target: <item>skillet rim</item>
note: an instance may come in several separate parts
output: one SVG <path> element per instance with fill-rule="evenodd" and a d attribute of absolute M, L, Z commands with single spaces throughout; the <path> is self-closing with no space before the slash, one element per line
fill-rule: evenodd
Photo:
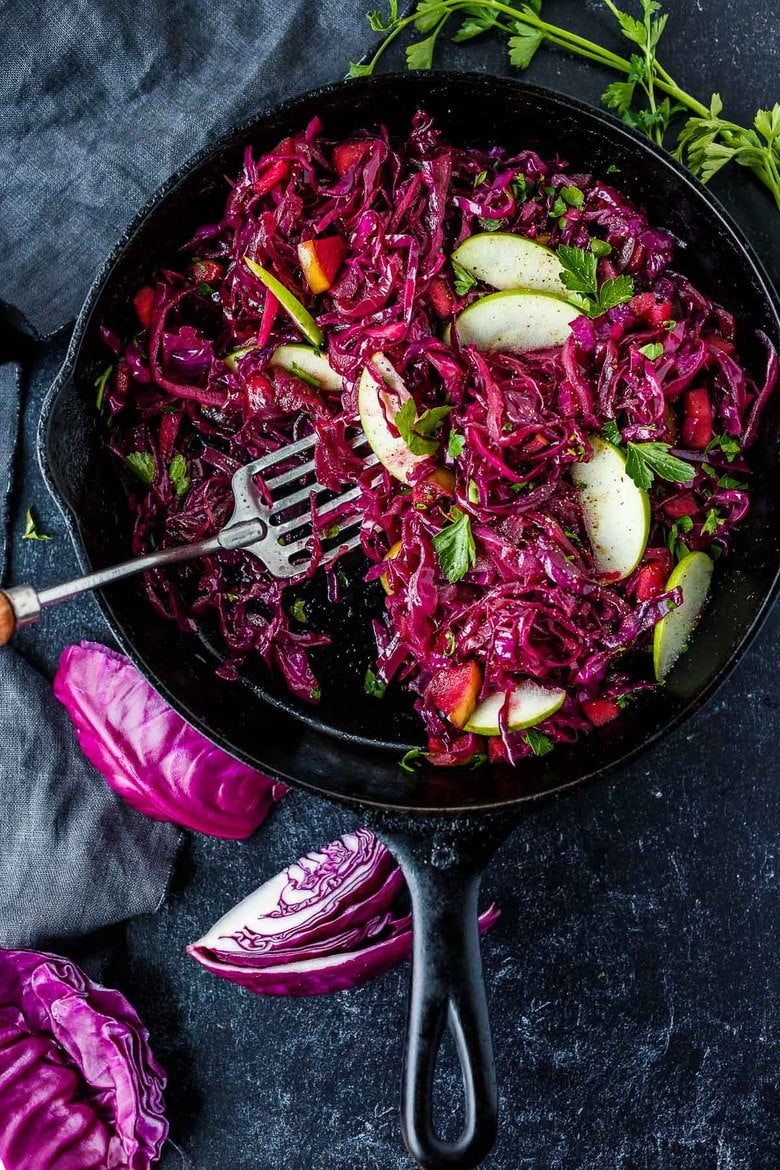
<path fill-rule="evenodd" d="M 346 79 L 300 93 L 233 126 L 194 153 L 158 186 L 124 229 L 97 272 L 74 324 L 65 358 L 42 404 L 36 442 L 39 465 L 46 485 L 62 515 L 80 566 L 86 571 L 91 567 L 77 517 L 60 492 L 49 459 L 49 430 L 60 397 L 77 368 L 84 337 L 94 306 L 110 283 L 113 271 L 138 233 L 180 183 L 216 154 L 231 147 L 251 132 L 262 131 L 263 122 L 292 115 L 298 107 L 314 102 L 324 102 L 350 88 L 364 92 L 413 81 L 448 87 L 464 83 L 492 92 L 498 84 L 548 103 L 600 125 L 612 141 L 624 139 L 671 173 L 724 229 L 743 256 L 762 295 L 780 342 L 780 315 L 777 292 L 761 260 L 730 213 L 706 187 L 670 155 L 602 109 L 558 91 L 513 78 L 462 71 L 436 70 L 391 72 L 354 79 Z M 354 808 L 370 807 L 428 818 L 439 816 L 458 817 L 530 806 L 618 771 L 696 713 L 725 681 L 762 628 L 780 591 L 780 562 L 769 587 L 764 593 L 744 634 L 722 666 L 664 725 L 643 735 L 616 758 L 572 778 L 539 786 L 538 791 L 496 796 L 483 803 L 424 805 L 401 799 L 389 800 L 333 789 L 261 762 L 242 748 L 225 746 L 225 739 L 172 693 L 128 638 L 101 590 L 95 597 L 113 637 L 152 687 L 188 722 L 212 742 L 252 766 L 304 790 Z M 337 743 L 366 753 L 387 751 L 347 732 L 335 733 L 304 717 L 291 715 Z M 422 779 L 430 769 L 422 769 L 417 775 Z"/>

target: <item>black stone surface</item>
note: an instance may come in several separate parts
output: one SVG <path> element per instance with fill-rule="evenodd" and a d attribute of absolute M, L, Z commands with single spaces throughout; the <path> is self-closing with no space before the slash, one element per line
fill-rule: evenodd
<path fill-rule="evenodd" d="M 776 610 L 727 685 L 700 714 L 617 777 L 529 815 L 501 850 L 485 878 L 485 898 L 499 901 L 504 915 L 483 944 L 501 1096 L 501 1136 L 485 1167 L 498 1170 L 765 1170 L 778 1166 L 777 909 L 778 742 L 780 615 Z M 70 949 L 94 971 L 126 992 L 150 1027 L 154 1049 L 169 1073 L 168 1099 L 173 1141 L 161 1163 L 172 1170 L 402 1170 L 409 1165 L 396 1124 L 407 971 L 398 970 L 354 992 L 310 1000 L 265 1000 L 210 977 L 184 956 L 184 948 L 240 897 L 302 853 L 338 835 L 354 821 L 347 812 L 292 792 L 250 843 L 191 838 L 183 850 L 164 909 Z M 738 121 L 774 100 L 780 52 L 772 0 L 749 6 L 668 3 L 671 14 L 664 61 L 686 88 L 704 98 L 715 87 Z M 29 356 L 25 435 L 14 490 L 11 579 L 46 585 L 61 579 L 76 566 L 34 464 L 32 435 L 42 395 L 65 349 L 61 338 Z M 780 244 L 772 202 L 740 171 L 713 184 L 778 279 Z M 18 637 L 20 650 L 49 673 L 65 643 L 105 633 L 95 602 L 85 598 Z M 542 51 L 528 72 L 529 79 L 595 102 L 607 79 L 588 64 Z M 598 4 L 548 0 L 545 14 L 600 38 L 613 35 Z M 505 69 L 502 45 L 448 48 L 441 63 L 496 72 Z M 24 508 L 34 505 L 44 530 L 61 536 L 50 545 L 20 541 Z M 446 1055 L 442 1065 L 442 1116 L 450 1126 L 459 1077 Z M 291 78 L 291 91 L 306 88 L 306 78 Z"/>

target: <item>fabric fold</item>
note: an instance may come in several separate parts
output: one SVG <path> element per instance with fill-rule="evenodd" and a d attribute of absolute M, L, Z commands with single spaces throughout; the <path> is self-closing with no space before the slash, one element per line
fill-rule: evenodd
<path fill-rule="evenodd" d="M 0 102 L 3 124 L 0 148 L 0 288 L 38 336 L 47 336 L 77 314 L 94 273 L 127 224 L 158 185 L 193 153 L 225 131 L 293 95 L 342 78 L 349 60 L 358 60 L 374 39 L 360 4 L 326 0 L 316 5 L 272 0 L 232 0 L 224 5 L 195 0 L 186 6 L 186 20 L 177 5 L 96 5 L 75 0 L 48 13 L 42 29 L 40 11 L 25 0 L 5 0 L 0 38 L 0 56 L 7 65 L 0 77 Z"/>
<path fill-rule="evenodd" d="M 0 946 L 28 946 L 77 935 L 157 908 L 165 894 L 181 834 L 172 826 L 153 822 L 128 806 L 110 790 L 80 750 L 66 711 L 54 698 L 50 682 L 10 647 L 0 648 Z M 13 494 L 11 490 L 20 410 L 20 371 L 15 364 L 0 365 L 0 581 L 6 582 L 8 531 Z"/>

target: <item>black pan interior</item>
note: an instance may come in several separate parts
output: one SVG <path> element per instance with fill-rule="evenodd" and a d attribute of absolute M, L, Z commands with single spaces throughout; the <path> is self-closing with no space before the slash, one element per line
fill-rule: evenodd
<path fill-rule="evenodd" d="M 70 355 L 49 400 L 41 429 L 42 460 L 50 485 L 63 506 L 84 565 L 100 567 L 127 557 L 129 525 L 126 506 L 94 409 L 94 380 L 107 361 L 97 330 L 103 319 L 123 328 L 131 295 L 151 268 L 170 259 L 195 226 L 219 215 L 226 191 L 224 176 L 237 171 L 247 141 L 265 149 L 316 115 L 333 138 L 384 123 L 393 134 L 406 135 L 414 110 L 426 108 L 451 141 L 464 145 L 502 144 L 512 150 L 530 147 L 549 157 L 557 152 L 577 169 L 605 174 L 610 164 L 620 167 L 619 185 L 682 242 L 675 265 L 739 317 L 742 353 L 760 376 L 763 354 L 752 333 L 757 326 L 778 341 L 779 323 L 769 288 L 752 255 L 727 217 L 685 172 L 609 116 L 561 96 L 516 82 L 473 75 L 407 74 L 344 82 L 297 100 L 235 132 L 212 151 L 204 152 L 170 180 L 122 239 L 97 280 L 78 323 Z M 712 601 L 694 643 L 662 691 L 576 745 L 518 769 L 402 771 L 397 762 L 404 748 L 422 742 L 421 729 L 401 688 L 390 688 L 382 702 L 364 696 L 363 679 L 374 652 L 368 617 L 382 604 L 378 586 L 362 586 L 360 557 L 351 560 L 345 604 L 336 610 L 316 601 L 334 648 L 319 652 L 316 665 L 324 698 L 316 709 L 298 703 L 260 663 L 248 668 L 243 683 L 225 683 L 213 674 L 218 655 L 206 628 L 201 639 L 183 634 L 153 613 L 137 580 L 107 590 L 102 603 L 115 634 L 156 688 L 212 739 L 261 768 L 339 797 L 420 809 L 464 809 L 528 799 L 575 783 L 619 763 L 695 707 L 724 673 L 754 629 L 775 590 L 780 559 L 780 511 L 776 489 L 780 452 L 780 395 L 766 412 L 754 462 L 754 506 L 727 562 L 718 567 Z"/>

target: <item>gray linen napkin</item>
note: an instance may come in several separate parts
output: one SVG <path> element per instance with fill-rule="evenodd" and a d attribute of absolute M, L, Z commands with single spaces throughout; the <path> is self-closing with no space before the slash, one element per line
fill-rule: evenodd
<path fill-rule="evenodd" d="M 273 106 L 278 100 L 342 77 L 350 59 L 358 60 L 375 38 L 364 19 L 365 0 L 119 0 L 107 5 L 89 0 L 50 0 L 43 8 L 26 0 L 4 0 L 0 25 L 0 283 L 0 299 L 21 311 L 34 331 L 45 336 L 74 317 L 96 268 L 129 220 L 156 186 L 192 153 L 227 127 Z"/>
<path fill-rule="evenodd" d="M 0 238 L 0 331 L 4 305 L 6 322 L 46 337 L 76 314 L 95 269 L 136 210 L 156 186 L 189 155 L 228 126 L 272 106 L 282 98 L 341 77 L 350 58 L 358 59 L 372 41 L 361 0 L 227 0 L 219 5 L 206 0 L 123 0 L 100 6 L 92 0 L 55 0 L 41 10 L 23 0 L 5 0 L 0 32 Z M 65 711 L 52 696 L 48 682 L 10 649 L 0 652 L 0 944 L 30 944 L 45 938 L 78 934 L 156 907 L 163 895 L 179 835 L 172 827 L 152 823 L 124 805 L 80 755 Z M 18 369 L 10 363 L 0 369 L 0 581 L 5 570 L 2 552 L 19 405 Z"/>
<path fill-rule="evenodd" d="M 49 682 L 9 647 L 0 650 L 0 946 L 26 946 L 80 934 L 156 908 L 164 896 L 180 836 L 175 827 L 150 820 L 123 803 L 80 752 L 66 709 L 54 698 Z M 20 394 L 18 367 L 10 363 L 0 366 L 0 580 L 4 580 L 6 535 Z"/>
<path fill-rule="evenodd" d="M 217 5 L 208 0 L 120 0 L 108 6 L 89 0 L 54 0 L 42 10 L 23 0 L 5 0 L 0 32 L 0 232 L 0 334 L 3 312 L 7 323 L 47 337 L 76 314 L 94 272 L 124 226 L 153 189 L 188 156 L 221 131 L 291 95 L 341 77 L 350 58 L 358 59 L 372 41 L 361 0 L 227 0 Z M 123 804 L 80 754 L 66 712 L 52 696 L 49 683 L 12 650 L 0 652 L 0 944 L 32 944 L 45 939 L 73 935 L 155 908 L 163 897 L 178 838 L 176 829 L 147 820 Z M 3 547 L 19 405 L 18 368 L 0 364 L 0 580 L 4 579 Z"/>

